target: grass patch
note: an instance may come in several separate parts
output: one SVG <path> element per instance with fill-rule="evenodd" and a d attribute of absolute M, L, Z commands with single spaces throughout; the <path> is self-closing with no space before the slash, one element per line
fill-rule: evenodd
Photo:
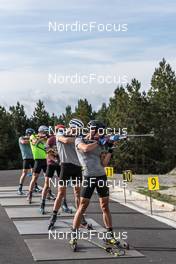
<path fill-rule="evenodd" d="M 156 199 L 160 201 L 166 202 L 171 204 L 176 205 L 176 197 L 172 196 L 173 195 L 162 194 L 156 191 L 151 191 L 152 197 L 152 198 Z M 147 196 L 150 196 L 150 191 L 146 188 L 140 188 L 142 189 L 138 189 L 138 192 Z M 169 188 L 167 187 L 166 189 L 162 189 L 160 188 L 161 190 L 165 190 Z M 167 186 L 163 186 L 164 188 Z"/>
<path fill-rule="evenodd" d="M 166 190 L 170 188 L 169 186 L 164 185 L 160 185 L 160 190 Z M 146 189 L 147 191 L 147 188 L 142 186 L 139 186 L 138 189 Z M 173 187 L 174 187 L 174 186 L 173 185 Z"/>

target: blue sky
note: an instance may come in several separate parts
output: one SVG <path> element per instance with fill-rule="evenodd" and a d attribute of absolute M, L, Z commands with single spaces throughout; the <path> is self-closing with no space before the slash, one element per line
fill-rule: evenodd
<path fill-rule="evenodd" d="M 67 104 L 74 106 L 79 98 L 87 98 L 96 110 L 100 106 L 103 101 L 108 102 L 108 98 L 112 96 L 117 84 L 98 84 L 96 81 L 91 84 L 80 84 L 74 85 L 69 83 L 53 85 L 48 85 L 48 73 L 56 73 L 61 75 L 94 73 L 98 75 L 109 75 L 127 76 L 128 81 L 135 77 L 142 83 L 142 90 L 147 90 L 150 86 L 150 81 L 152 73 L 160 60 L 164 57 L 170 63 L 174 70 L 176 66 L 175 56 L 176 44 L 176 36 L 175 32 L 176 18 L 176 0 L 166 0 L 113 0 L 109 1 L 101 0 L 89 0 L 85 2 L 78 0 L 67 1 L 59 0 L 34 0 L 0 0 L 0 77 L 1 83 L 0 104 L 7 107 L 13 104 L 18 100 L 24 105 L 30 115 L 38 98 L 44 100 L 48 111 L 58 113 L 63 112 Z M 99 23 L 129 24 L 127 32 L 61 32 L 48 32 L 48 21 L 54 21 L 65 24 L 79 21 L 82 23 L 88 23 L 93 20 Z"/>

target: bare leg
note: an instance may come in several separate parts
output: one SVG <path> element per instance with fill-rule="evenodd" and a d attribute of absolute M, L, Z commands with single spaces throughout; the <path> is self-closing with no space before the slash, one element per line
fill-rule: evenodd
<path fill-rule="evenodd" d="M 58 192 L 54 205 L 53 211 L 59 212 L 57 211 L 59 210 L 61 206 L 62 200 L 65 196 L 66 194 L 66 187 L 64 186 L 65 187 L 60 187 L 58 188 Z"/>
<path fill-rule="evenodd" d="M 44 186 L 42 192 L 42 198 L 43 200 L 46 199 L 47 194 L 49 189 L 49 177 L 45 177 L 45 181 Z"/>
<path fill-rule="evenodd" d="M 80 200 L 80 187 L 74 187 L 74 191 L 75 205 L 77 209 L 79 208 Z"/>
<path fill-rule="evenodd" d="M 28 172 L 28 169 L 23 169 L 22 172 L 19 183 L 21 185 L 23 185 L 25 178 Z"/>
<path fill-rule="evenodd" d="M 39 174 L 37 173 L 33 173 L 31 183 L 30 181 L 29 189 L 29 193 L 32 193 L 34 187 L 36 182 L 37 182 L 37 181 Z"/>
<path fill-rule="evenodd" d="M 80 203 L 74 218 L 73 223 L 73 229 L 76 229 L 77 230 L 80 226 L 81 221 L 82 217 L 86 210 L 89 204 L 89 202 L 90 200 L 86 198 L 80 198 Z"/>
<path fill-rule="evenodd" d="M 109 208 L 109 197 L 105 197 L 103 198 L 99 198 L 100 205 L 103 215 L 103 220 L 106 228 L 112 228 L 112 219 L 111 214 Z"/>

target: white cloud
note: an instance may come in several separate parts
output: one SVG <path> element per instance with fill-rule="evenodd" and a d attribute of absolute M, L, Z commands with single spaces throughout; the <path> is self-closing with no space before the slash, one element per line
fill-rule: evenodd
<path fill-rule="evenodd" d="M 18 99 L 24 105 L 30 115 L 34 109 L 35 104 L 39 99 L 44 100 L 48 110 L 57 114 L 60 112 L 64 111 L 66 105 L 70 104 L 74 107 L 79 97 L 80 98 L 87 98 L 96 110 L 104 101 L 108 102 L 109 97 L 112 96 L 117 84 L 103 84 L 101 85 L 94 82 L 90 85 L 72 85 L 68 83 L 63 85 L 48 85 L 47 80 L 48 76 L 48 72 L 40 72 L 36 73 L 32 72 L 22 72 L 0 72 L 1 83 L 1 87 L 3 87 L 3 92 L 1 91 L 0 103 L 6 105 L 15 104 Z M 133 77 L 137 78 L 140 81 L 142 81 L 142 90 L 148 89 L 150 85 L 150 80 L 156 66 L 158 66 L 158 61 L 145 61 L 123 62 L 101 66 L 102 65 L 82 65 L 81 69 L 77 64 L 71 72 L 79 72 L 83 74 L 93 72 L 97 74 L 106 76 L 108 74 L 117 76 L 122 76 L 127 75 L 129 83 Z M 66 66 L 60 73 L 64 74 L 68 74 L 68 70 Z M 174 68 L 176 68 L 176 61 L 169 61 Z"/>
<path fill-rule="evenodd" d="M 158 62 L 164 57 L 170 62 L 174 70 L 176 67 L 176 63 L 174 57 L 176 47 L 175 43 L 174 26 L 176 7 L 176 3 L 171 0 L 167 1 L 162 0 L 158 1 L 131 0 L 127 1 L 113 0 L 110 2 L 98 0 L 90 0 L 86 2 L 79 0 L 70 1 L 69 4 L 62 0 L 52 0 L 48 1 L 34 0 L 0 0 L 0 7 L 2 15 L 0 19 L 2 39 L 0 43 L 0 68 L 1 88 L 0 104 L 7 105 L 14 104 L 18 100 L 25 105 L 29 114 L 33 110 L 35 103 L 38 99 L 44 100 L 50 112 L 55 111 L 64 111 L 65 105 L 70 104 L 74 105 L 79 97 L 86 97 L 93 105 L 96 109 L 104 100 L 108 101 L 109 96 L 113 94 L 116 84 L 106 85 L 99 85 L 95 82 L 91 85 L 75 85 L 67 84 L 56 86 L 49 86 L 47 80 L 49 71 L 64 75 L 77 72 L 82 74 L 93 73 L 101 75 L 105 75 L 109 74 L 122 76 L 127 75 L 129 81 L 134 77 L 141 81 L 143 89 L 147 89 L 150 85 L 150 81 L 154 68 L 158 66 Z M 119 23 L 120 22 L 129 23 L 129 31 L 122 34 L 108 34 L 95 32 L 92 34 L 79 34 L 59 33 L 49 34 L 47 30 L 47 24 L 49 19 L 67 22 L 78 20 L 83 21 L 96 21 L 104 23 L 109 22 Z"/>

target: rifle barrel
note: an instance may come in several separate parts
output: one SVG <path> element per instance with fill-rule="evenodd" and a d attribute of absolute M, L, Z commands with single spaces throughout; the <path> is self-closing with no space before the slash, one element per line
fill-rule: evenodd
<path fill-rule="evenodd" d="M 127 137 L 154 137 L 154 134 L 130 134 L 132 135 L 127 135 Z"/>

